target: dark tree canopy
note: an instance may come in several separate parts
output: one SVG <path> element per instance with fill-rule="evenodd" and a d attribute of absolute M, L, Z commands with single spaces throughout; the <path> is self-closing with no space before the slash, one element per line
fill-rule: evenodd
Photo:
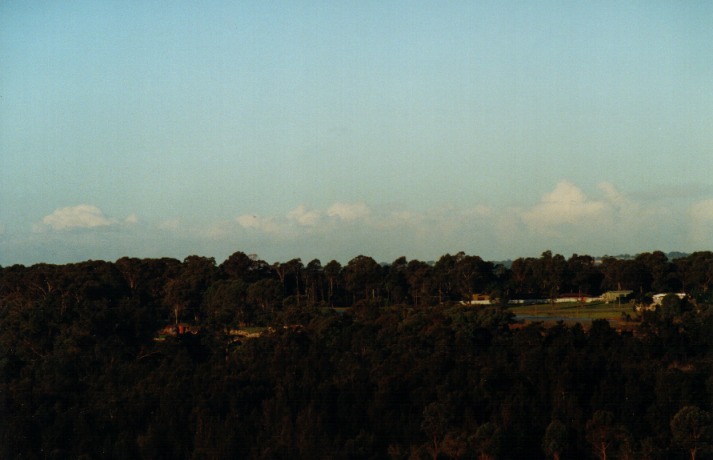
<path fill-rule="evenodd" d="M 462 252 L 447 254 L 432 263 L 401 257 L 388 264 L 363 255 L 346 262 L 294 259 L 270 264 L 239 251 L 220 264 L 210 257 L 192 256 L 180 260 L 123 258 L 115 262 L 89 261 L 73 264 L 0 267 L 0 458 L 112 458 L 229 459 L 321 458 L 350 459 L 413 458 L 449 459 L 575 458 L 704 458 L 710 452 L 713 404 L 713 301 L 713 257 L 709 251 L 673 258 L 657 251 L 626 258 L 564 257 L 546 250 L 542 255 L 499 264 Z M 567 293 L 597 295 L 609 290 L 632 290 L 635 302 L 650 300 L 654 294 L 688 294 L 665 296 L 657 310 L 644 314 L 634 332 L 622 333 L 606 319 L 584 324 L 517 324 L 507 300 L 552 299 Z M 490 296 L 491 304 L 472 305 L 467 301 L 478 296 Z"/>

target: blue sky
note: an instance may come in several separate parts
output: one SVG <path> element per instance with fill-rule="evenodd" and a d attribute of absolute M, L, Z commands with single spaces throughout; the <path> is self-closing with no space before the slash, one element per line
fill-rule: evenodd
<path fill-rule="evenodd" d="M 236 250 L 256 254 L 268 261 L 317 258 L 344 262 L 361 253 L 386 262 L 402 255 L 429 261 L 460 250 L 494 260 L 541 254 L 542 250 L 597 255 L 663 250 L 711 250 L 713 242 L 713 4 L 709 2 L 618 1 L 334 2 L 266 2 L 8 1 L 0 3 L 0 265 L 143 257 L 202 255 L 221 261 Z"/>

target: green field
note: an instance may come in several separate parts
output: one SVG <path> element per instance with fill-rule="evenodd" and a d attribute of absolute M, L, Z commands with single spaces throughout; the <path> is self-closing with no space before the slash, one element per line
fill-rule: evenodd
<path fill-rule="evenodd" d="M 570 303 L 545 304 L 513 306 L 509 309 L 515 314 L 521 316 L 533 316 L 546 318 L 549 317 L 557 318 L 588 319 L 596 319 L 621 320 L 624 315 L 634 316 L 633 304 L 625 303 L 620 304 L 614 303 L 594 302 L 588 303 L 568 302 Z"/>

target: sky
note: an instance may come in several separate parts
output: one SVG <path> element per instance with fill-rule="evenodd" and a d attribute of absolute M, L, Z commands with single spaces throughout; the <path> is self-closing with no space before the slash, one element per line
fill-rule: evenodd
<path fill-rule="evenodd" d="M 713 3 L 706 1 L 324 1 L 7 1 L 0 2 L 0 265 L 115 260 L 121 257 L 215 257 L 218 263 L 239 250 L 270 262 L 298 258 L 345 261 L 362 254 L 387 263 L 401 256 L 428 261 L 461 251 L 492 261 L 539 255 L 547 249 L 560 254 L 618 255 L 660 250 L 689 252 L 713 249 Z"/>

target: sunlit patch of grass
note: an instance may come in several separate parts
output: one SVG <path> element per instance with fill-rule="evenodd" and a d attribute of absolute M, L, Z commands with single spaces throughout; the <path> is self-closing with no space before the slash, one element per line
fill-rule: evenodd
<path fill-rule="evenodd" d="M 239 329 L 249 334 L 256 334 L 261 333 L 267 330 L 268 328 L 264 326 L 254 326 L 250 327 L 243 327 Z"/>
<path fill-rule="evenodd" d="M 634 311 L 633 305 L 628 303 L 619 304 L 615 303 L 593 302 L 589 303 L 567 302 L 569 303 L 544 304 L 513 306 L 509 308 L 514 314 L 524 316 L 559 317 L 579 318 L 588 319 L 621 319 L 623 315 L 633 315 Z"/>

